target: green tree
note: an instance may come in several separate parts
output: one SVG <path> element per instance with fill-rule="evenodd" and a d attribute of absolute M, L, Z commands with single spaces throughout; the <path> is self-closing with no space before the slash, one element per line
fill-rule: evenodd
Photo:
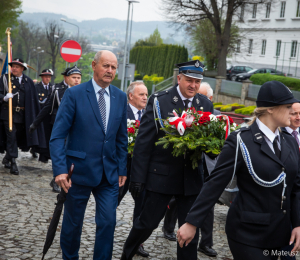
<path fill-rule="evenodd" d="M 204 19 L 206 20 L 201 20 L 197 22 L 197 24 L 193 26 L 188 28 L 187 31 L 191 38 L 191 42 L 195 52 L 198 53 L 206 58 L 206 65 L 209 70 L 217 69 L 219 56 L 218 49 L 217 39 L 214 27 L 212 23 L 209 19 Z M 230 54 L 235 48 L 237 42 L 239 38 L 239 29 L 234 23 L 231 25 L 230 40 L 228 47 L 228 54 Z M 222 30 L 225 25 L 225 21 L 223 18 L 222 23 Z"/>
<path fill-rule="evenodd" d="M 18 25 L 18 21 L 17 20 L 20 14 L 22 13 L 21 6 L 22 1 L 18 0 L 1 0 L 0 5 L 1 5 L 0 10 L 0 35 L 4 35 L 4 33 L 7 27 L 11 27 L 11 28 Z"/>
<path fill-rule="evenodd" d="M 149 38 L 146 39 L 147 42 L 155 45 L 158 46 L 164 43 L 163 42 L 163 41 L 159 32 L 157 28 L 156 28 L 153 33 L 153 34 L 150 35 Z"/>

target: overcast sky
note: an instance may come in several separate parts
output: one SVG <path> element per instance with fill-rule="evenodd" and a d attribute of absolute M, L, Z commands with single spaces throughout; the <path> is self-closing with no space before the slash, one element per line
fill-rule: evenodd
<path fill-rule="evenodd" d="M 102 18 L 114 18 L 122 20 L 127 20 L 128 4 L 127 0 L 23 0 L 22 8 L 24 12 L 30 13 L 39 12 L 51 12 L 65 15 L 69 18 L 75 19 L 79 21 L 86 20 L 94 20 Z M 134 3 L 133 21 L 161 21 L 165 20 L 160 10 L 161 0 L 139 0 L 140 3 Z"/>

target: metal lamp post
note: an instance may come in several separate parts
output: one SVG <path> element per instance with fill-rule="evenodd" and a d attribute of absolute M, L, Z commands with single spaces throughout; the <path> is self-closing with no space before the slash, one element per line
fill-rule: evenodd
<path fill-rule="evenodd" d="M 128 9 L 127 22 L 126 29 L 125 46 L 124 50 L 123 65 L 123 72 L 121 86 L 121 90 L 124 91 L 125 84 L 126 70 L 126 66 L 127 60 L 126 56 L 127 52 L 127 48 L 128 32 L 129 19 L 130 11 L 130 7 L 131 3 L 139 3 L 139 1 L 133 0 L 127 0 L 128 2 Z"/>
<path fill-rule="evenodd" d="M 39 53 L 44 53 L 44 50 L 40 50 L 42 51 L 37 51 L 37 65 L 36 78 L 37 80 L 37 77 L 39 69 L 39 58 L 38 60 Z M 38 50 L 42 48 L 41 47 L 37 47 Z"/>
<path fill-rule="evenodd" d="M 75 24 L 68 22 L 66 19 L 62 18 L 60 20 L 66 23 L 76 26 L 78 30 L 77 37 L 77 41 L 79 38 L 79 26 Z"/>

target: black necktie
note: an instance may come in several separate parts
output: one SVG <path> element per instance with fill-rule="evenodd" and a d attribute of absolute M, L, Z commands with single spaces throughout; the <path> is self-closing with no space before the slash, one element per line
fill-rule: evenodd
<path fill-rule="evenodd" d="M 188 106 L 190 101 L 191 100 L 186 99 L 187 100 L 183 100 L 185 104 L 185 110 L 186 110 L 190 107 Z"/>
<path fill-rule="evenodd" d="M 141 116 L 142 112 L 140 110 L 137 112 L 138 116 L 138 121 L 141 121 Z"/>
<path fill-rule="evenodd" d="M 281 157 L 281 152 L 278 146 L 278 136 L 276 136 L 273 142 L 273 145 L 274 151 L 276 155 L 280 160 Z"/>

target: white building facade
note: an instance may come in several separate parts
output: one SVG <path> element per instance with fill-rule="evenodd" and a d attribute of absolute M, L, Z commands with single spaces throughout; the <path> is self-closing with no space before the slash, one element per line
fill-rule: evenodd
<path fill-rule="evenodd" d="M 244 64 L 256 68 L 274 68 L 285 73 L 289 76 L 300 78 L 300 0 L 288 0 L 282 1 L 278 1 L 265 4 L 253 4 L 245 6 L 239 10 L 239 16 L 235 21 L 241 32 L 241 39 L 237 45 L 236 51 L 228 61 L 231 65 Z"/>

